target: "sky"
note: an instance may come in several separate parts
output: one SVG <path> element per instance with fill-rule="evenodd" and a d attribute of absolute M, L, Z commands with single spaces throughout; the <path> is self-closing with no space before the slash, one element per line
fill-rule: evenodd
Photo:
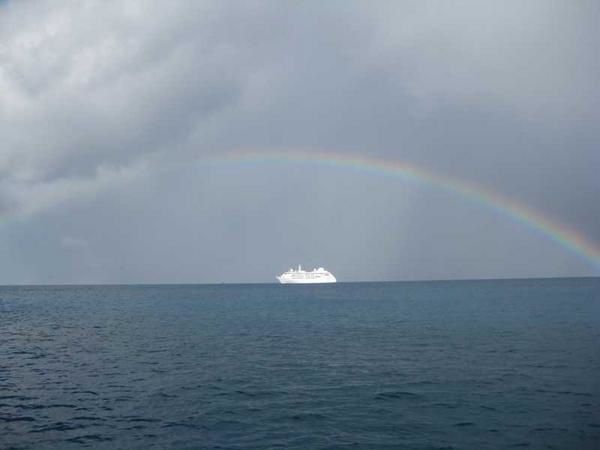
<path fill-rule="evenodd" d="M 295 265 L 327 267 L 341 281 L 600 276 L 600 85 L 600 4 L 596 1 L 312 1 L 13 1 L 0 2 L 0 284 L 275 282 L 276 275 Z M 323 161 L 326 152 L 330 159 L 361 158 L 415 167 L 437 179 L 457 180 L 533 211 L 552 227 L 565 227 L 586 240 L 587 255 L 517 220 L 489 203 L 473 201 L 440 183 L 408 179 L 399 174 Z M 260 156 L 230 159 L 231 153 Z"/>

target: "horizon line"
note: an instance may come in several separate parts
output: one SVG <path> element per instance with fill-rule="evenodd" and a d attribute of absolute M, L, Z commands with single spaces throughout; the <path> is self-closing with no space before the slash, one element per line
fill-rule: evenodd
<path fill-rule="evenodd" d="M 106 287 L 115 286 L 113 287 L 125 286 L 220 286 L 224 285 L 228 286 L 241 285 L 282 285 L 277 282 L 255 281 L 237 281 L 235 282 L 152 282 L 148 283 L 134 282 L 115 283 L 111 282 L 103 283 L 63 283 L 59 282 L 55 283 L 32 283 L 10 284 L 0 284 L 0 288 L 11 287 Z M 509 281 L 532 280 L 549 280 L 572 279 L 600 279 L 600 275 L 579 275 L 575 276 L 546 276 L 524 277 L 492 277 L 470 278 L 443 278 L 421 279 L 391 280 L 356 280 L 338 281 L 334 283 L 289 284 L 284 286 L 313 286 L 317 285 L 332 286 L 339 284 L 378 283 L 407 283 L 430 282 L 451 282 L 455 281 L 459 282 L 476 281 Z"/>

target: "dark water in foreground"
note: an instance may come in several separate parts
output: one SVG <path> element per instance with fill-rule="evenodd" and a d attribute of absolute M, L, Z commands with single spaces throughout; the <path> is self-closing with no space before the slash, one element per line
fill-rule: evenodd
<path fill-rule="evenodd" d="M 257 448 L 344 448 L 477 449 L 523 447 L 536 448 L 600 449 L 600 279 L 348 284 L 310 286 L 248 285 L 192 286 L 0 287 L 0 448 Z"/>

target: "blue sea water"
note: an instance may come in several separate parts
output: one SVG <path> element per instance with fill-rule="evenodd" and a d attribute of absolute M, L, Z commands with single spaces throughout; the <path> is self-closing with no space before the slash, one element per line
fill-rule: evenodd
<path fill-rule="evenodd" d="M 357 283 L 305 286 L 257 285 L 205 285 L 0 287 L 0 449 L 108 448 L 135 449 L 258 448 L 325 449 L 502 449 L 509 448 L 600 449 L 600 279 L 522 280 L 389 283 Z"/>

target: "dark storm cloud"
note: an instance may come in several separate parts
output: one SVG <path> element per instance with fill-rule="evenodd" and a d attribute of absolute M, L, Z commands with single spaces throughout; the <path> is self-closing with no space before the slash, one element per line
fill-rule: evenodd
<path fill-rule="evenodd" d="M 600 241 L 597 169 L 600 165 L 599 107 L 598 9 L 597 2 L 326 2 L 287 3 L 272 1 L 230 2 L 55 2 L 33 1 L 0 4 L 0 214 L 26 220 L 28 233 L 65 221 L 65 234 L 55 231 L 56 249 L 25 251 L 22 268 L 38 254 L 84 251 L 90 277 L 109 281 L 118 275 L 93 259 L 105 260 L 88 219 L 99 228 L 120 210 L 136 210 L 143 219 L 156 206 L 195 211 L 180 219 L 196 223 L 209 235 L 229 236 L 213 252 L 240 256 L 240 246 L 250 253 L 252 237 L 280 226 L 317 232 L 303 221 L 316 213 L 309 202 L 296 211 L 277 205 L 283 191 L 306 188 L 307 174 L 296 177 L 295 189 L 288 180 L 265 174 L 271 181 L 251 200 L 263 203 L 241 205 L 240 193 L 207 173 L 192 175 L 185 171 L 200 158 L 238 148 L 285 149 L 311 147 L 408 161 L 450 176 L 468 179 L 528 204 Z M 399 225 L 397 213 L 380 204 L 376 225 L 364 215 L 350 218 L 357 227 L 338 234 L 347 241 L 360 232 L 364 252 L 373 252 L 390 235 L 396 253 L 379 257 L 370 278 L 398 278 L 410 268 L 412 277 L 444 276 L 442 271 L 402 267 L 389 273 L 388 264 L 414 259 L 424 250 L 396 230 L 420 230 L 423 236 L 440 235 L 427 210 L 457 214 L 456 207 L 416 201 L 420 196 L 415 187 L 403 194 L 401 211 L 410 204 L 412 222 Z M 175 222 L 154 217 L 162 231 L 140 224 L 127 254 L 136 255 L 161 233 L 172 243 L 147 258 L 153 261 L 177 248 L 183 251 L 194 240 L 192 230 L 177 232 Z M 479 274 L 478 245 L 464 240 L 464 261 L 447 276 L 506 274 L 503 255 Z M 345 195 L 333 189 L 330 181 L 309 178 L 344 208 L 367 203 L 373 194 L 351 182 Z M 340 237 L 327 256 L 353 277 L 370 266 L 366 261 L 354 271 L 339 255 L 348 253 Z M 116 229 L 103 236 L 116 259 L 127 259 Z M 540 274 L 586 273 L 575 260 L 566 268 L 557 260 Z M 280 263 L 286 257 L 272 249 L 264 252 L 255 268 L 272 259 Z M 441 240 L 436 254 L 444 260 L 459 250 Z M 234 211 L 258 207 L 270 221 L 246 213 L 247 224 Z M 161 271 L 147 268 L 130 276 L 158 281 Z M 237 276 L 260 280 L 261 273 L 239 266 Z M 534 240 L 529 253 L 547 254 L 545 243 Z M 211 257 L 192 260 L 197 270 L 207 270 Z M 311 254 L 286 246 L 287 252 L 310 260 Z M 173 275 L 191 263 L 183 257 L 175 266 Z M 218 203 L 202 194 L 216 188 Z M 30 277 L 45 278 L 44 264 Z M 316 208 L 324 218 L 332 203 Z M 513 232 L 502 228 L 500 243 Z M 18 231 L 13 246 L 27 237 Z M 75 212 L 86 207 L 86 221 Z M 190 205 L 190 195 L 205 202 Z M 525 267 L 509 274 L 530 274 Z M 246 175 L 239 173 L 242 190 Z M 489 219 L 472 217 L 475 224 Z M 313 254 L 324 244 L 316 241 Z M 383 186 L 377 193 L 387 199 Z M 160 184 L 160 194 L 151 188 Z"/>

